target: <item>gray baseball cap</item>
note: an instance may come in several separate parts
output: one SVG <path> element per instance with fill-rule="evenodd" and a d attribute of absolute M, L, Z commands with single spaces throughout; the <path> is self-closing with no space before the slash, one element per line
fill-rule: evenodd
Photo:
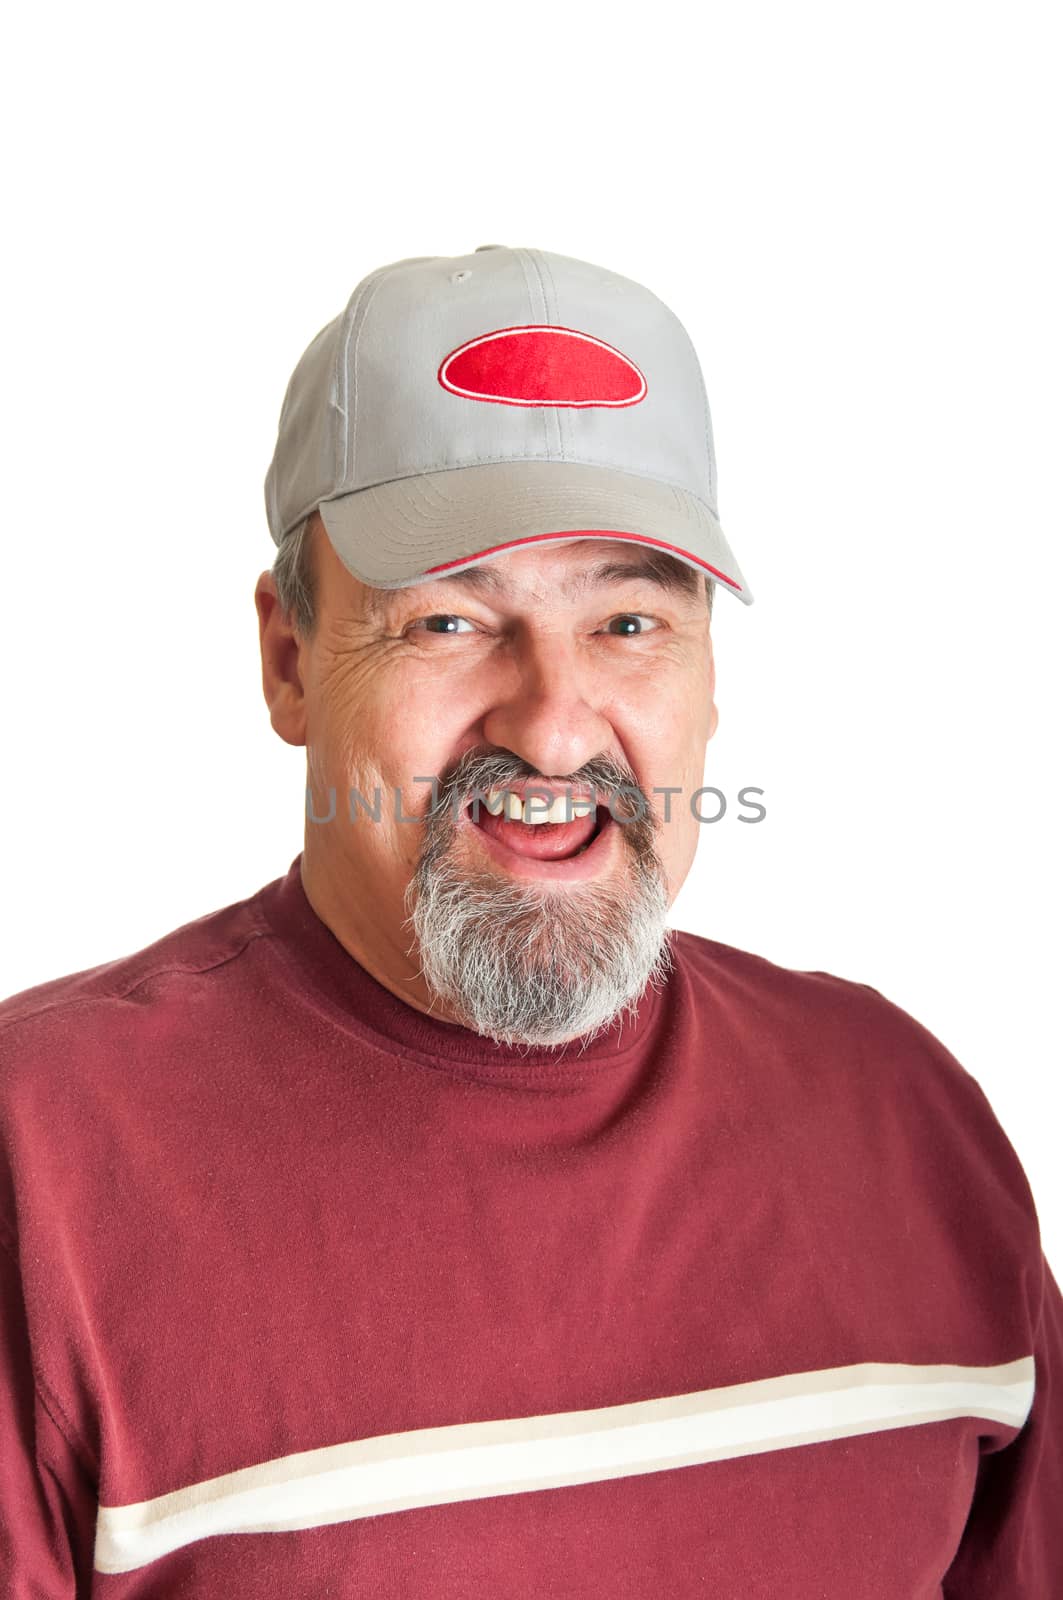
<path fill-rule="evenodd" d="M 286 390 L 264 491 L 269 529 L 276 545 L 316 508 L 339 558 L 354 576 L 374 587 L 400 588 L 431 580 L 524 546 L 592 537 L 633 540 L 670 553 L 750 605 L 753 597 L 719 524 L 711 419 L 700 364 L 685 328 L 659 297 L 632 280 L 581 260 L 534 249 L 485 244 L 466 256 L 407 258 L 376 269 L 357 285 L 344 311 L 318 333 L 298 362 Z"/>

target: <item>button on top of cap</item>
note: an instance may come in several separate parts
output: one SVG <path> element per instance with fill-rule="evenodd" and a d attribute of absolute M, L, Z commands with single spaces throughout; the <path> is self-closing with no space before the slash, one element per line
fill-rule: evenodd
<path fill-rule="evenodd" d="M 496 244 L 489 244 L 476 247 L 476 251 L 473 253 L 478 253 L 483 251 L 502 248 L 506 247 Z"/>

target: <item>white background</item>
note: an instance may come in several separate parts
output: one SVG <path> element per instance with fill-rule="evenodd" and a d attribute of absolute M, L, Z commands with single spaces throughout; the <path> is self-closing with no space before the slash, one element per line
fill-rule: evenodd
<path fill-rule="evenodd" d="M 757 599 L 751 610 L 719 593 L 716 624 L 721 720 L 705 781 L 765 789 L 766 822 L 709 826 L 673 921 L 783 963 L 868 981 L 923 1021 L 982 1083 L 1031 1180 L 1051 1261 L 1063 1269 L 1063 1178 L 1060 1173 L 1057 708 L 1060 603 L 1059 47 L 1048 6 L 1017 4 L 511 6 L 466 3 L 430 7 L 24 7 L 7 43 L 2 92 L 7 235 L 3 327 L 5 725 L 2 812 L 5 993 L 124 954 L 282 874 L 302 845 L 302 757 L 273 736 L 261 696 L 253 584 L 273 557 L 261 496 L 285 383 L 300 353 L 372 268 L 407 255 L 467 253 L 482 243 L 529 245 L 587 259 L 649 284 L 684 321 L 702 358 L 714 419 L 724 526 Z"/>

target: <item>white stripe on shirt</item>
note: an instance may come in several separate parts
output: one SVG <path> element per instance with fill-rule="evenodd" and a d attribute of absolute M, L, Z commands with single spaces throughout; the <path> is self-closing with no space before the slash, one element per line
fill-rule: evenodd
<path fill-rule="evenodd" d="M 798 1373 L 684 1394 L 587 1410 L 415 1429 L 298 1452 L 218 1476 L 139 1503 L 98 1507 L 94 1568 L 105 1573 L 128 1572 L 202 1539 L 224 1534 L 278 1532 L 310 1528 L 431 1505 L 594 1482 L 938 1421 L 977 1416 L 1021 1429 L 1033 1404 L 1035 1360 L 1030 1356 L 991 1367 L 867 1363 Z"/>

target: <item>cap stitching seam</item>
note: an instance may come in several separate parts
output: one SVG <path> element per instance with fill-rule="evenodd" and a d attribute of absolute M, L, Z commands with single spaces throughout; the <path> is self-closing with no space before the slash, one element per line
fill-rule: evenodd
<path fill-rule="evenodd" d="M 560 323 L 560 309 L 558 292 L 547 255 L 540 251 L 533 251 L 533 255 L 537 263 L 548 279 L 553 300 L 553 312 L 555 323 Z M 568 459 L 565 443 L 565 432 L 567 424 L 567 412 L 561 408 L 556 408 L 555 413 L 560 440 L 562 459 Z M 642 379 L 644 392 L 646 387 L 645 377 L 640 366 L 638 370 Z"/>
<path fill-rule="evenodd" d="M 684 324 L 674 313 L 670 313 L 680 329 L 691 353 L 694 370 L 697 376 L 703 404 L 703 418 L 710 494 L 714 504 L 718 501 L 711 419 L 706 385 L 699 358 L 691 337 Z"/>
<path fill-rule="evenodd" d="M 381 283 L 388 273 L 396 269 L 394 264 L 379 268 L 360 285 L 339 355 L 339 362 L 342 379 L 345 424 L 343 462 L 343 482 L 352 482 L 355 464 L 352 458 L 352 440 L 356 449 L 357 380 L 356 363 L 359 344 L 369 308 Z M 354 362 L 348 361 L 348 352 L 356 321 L 359 326 L 353 354 Z M 352 371 L 354 375 L 354 392 L 352 403 L 351 384 Z"/>
<path fill-rule="evenodd" d="M 534 289 L 529 272 L 528 261 L 528 252 L 520 248 L 514 248 L 513 254 L 520 265 L 524 279 L 527 297 L 529 317 L 534 320 L 540 317 L 545 318 L 547 312 L 544 299 L 542 310 L 537 312 Z M 542 425 L 543 448 L 548 451 L 551 447 L 549 440 L 549 424 L 547 409 L 543 406 Z M 527 407 L 528 410 L 541 409 L 537 407 Z"/>
<path fill-rule="evenodd" d="M 542 313 L 545 326 L 557 326 L 557 313 L 556 300 L 552 309 L 540 263 L 539 253 L 534 250 L 517 252 L 526 258 L 536 275 L 543 308 Z M 543 406 L 544 437 L 549 432 L 552 423 L 561 458 L 565 460 L 565 446 L 562 419 L 562 408 L 558 406 Z"/>

